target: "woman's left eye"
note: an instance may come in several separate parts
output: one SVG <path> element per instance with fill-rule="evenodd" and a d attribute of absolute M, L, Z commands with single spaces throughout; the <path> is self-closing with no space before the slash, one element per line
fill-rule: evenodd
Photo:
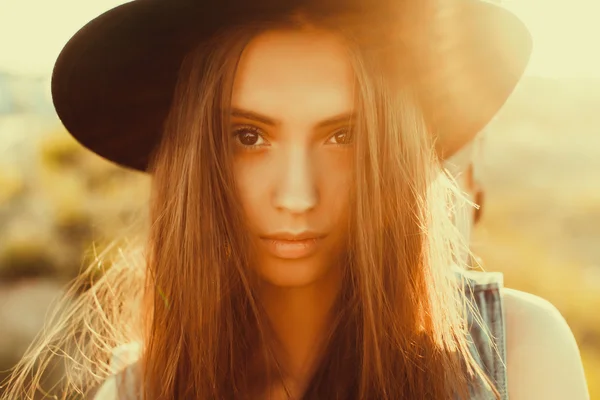
<path fill-rule="evenodd" d="M 329 138 L 328 143 L 339 145 L 350 145 L 353 141 L 353 133 L 351 128 L 347 127 L 335 131 L 333 135 Z"/>

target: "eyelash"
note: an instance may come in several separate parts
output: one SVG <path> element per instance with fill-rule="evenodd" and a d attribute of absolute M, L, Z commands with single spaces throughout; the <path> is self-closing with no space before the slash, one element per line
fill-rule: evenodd
<path fill-rule="evenodd" d="M 333 145 L 338 146 L 348 146 L 353 143 L 353 131 L 351 127 L 345 127 L 336 130 L 330 135 L 328 140 L 330 140 L 337 135 L 341 133 L 346 133 L 350 138 L 350 139 L 349 143 L 332 143 Z"/>
<path fill-rule="evenodd" d="M 258 135 L 261 139 L 268 143 L 264 136 L 264 135 L 260 129 L 254 126 L 250 125 L 241 125 L 234 128 L 233 132 L 234 140 L 237 140 L 236 144 L 244 150 L 247 151 L 251 151 L 255 150 L 260 147 L 262 147 L 265 145 L 246 145 L 242 144 L 239 140 L 240 135 L 246 131 L 249 131 L 253 133 Z"/>
<path fill-rule="evenodd" d="M 237 145 L 243 149 L 247 151 L 252 151 L 258 148 L 266 145 L 245 145 L 239 142 L 239 136 L 245 131 L 249 131 L 256 134 L 263 140 L 268 143 L 264 136 L 262 130 L 254 126 L 250 125 L 239 125 L 233 130 L 233 134 L 234 138 L 238 139 Z M 347 127 L 341 128 L 335 131 L 329 136 L 327 140 L 328 142 L 337 135 L 341 133 L 346 133 L 351 136 L 350 143 L 330 143 L 331 145 L 338 146 L 347 146 L 352 144 L 352 129 Z"/>

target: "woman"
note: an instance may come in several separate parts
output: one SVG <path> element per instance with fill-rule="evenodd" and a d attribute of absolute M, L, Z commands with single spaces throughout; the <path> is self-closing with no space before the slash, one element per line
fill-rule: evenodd
<path fill-rule="evenodd" d="M 482 128 L 505 101 L 524 69 L 531 48 L 527 32 L 517 19 L 501 9 L 474 0 L 432 1 L 229 1 L 137 0 L 102 15 L 79 32 L 64 49 L 53 72 L 53 99 L 65 127 L 85 146 L 111 161 L 152 174 L 153 187 L 145 261 L 114 264 L 100 281 L 66 313 L 54 335 L 47 335 L 27 359 L 39 360 L 45 348 L 73 348 L 67 390 L 73 393 L 102 383 L 97 399 L 134 398 L 159 399 L 507 399 L 585 399 L 586 391 L 577 349 L 569 329 L 554 307 L 531 295 L 501 289 L 501 276 L 464 272 L 456 255 L 462 245 L 452 223 L 450 200 L 457 193 L 439 163 Z M 140 356 L 113 375 L 106 364 L 116 346 L 131 342 L 140 344 Z M 15 375 L 8 399 L 16 399 L 30 393 L 21 388 L 31 367 L 25 361 Z M 72 326 L 77 333 L 66 337 L 61 333 Z"/>

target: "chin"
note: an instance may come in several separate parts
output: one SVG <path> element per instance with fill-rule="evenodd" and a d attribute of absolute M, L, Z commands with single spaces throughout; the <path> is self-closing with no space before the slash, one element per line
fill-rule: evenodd
<path fill-rule="evenodd" d="M 302 259 L 288 260 L 269 257 L 269 259 L 261 261 L 258 273 L 263 281 L 271 285 L 283 288 L 299 288 L 311 286 L 325 280 L 334 273 L 337 268 L 333 268 L 330 263 L 324 260 L 313 257 Z"/>

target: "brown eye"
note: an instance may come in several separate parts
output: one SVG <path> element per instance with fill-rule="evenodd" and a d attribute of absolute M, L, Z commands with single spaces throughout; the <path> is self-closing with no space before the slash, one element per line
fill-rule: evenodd
<path fill-rule="evenodd" d="M 352 143 L 353 139 L 352 132 L 350 128 L 344 128 L 335 132 L 331 137 L 329 141 L 332 142 L 337 145 L 347 145 Z"/>
<path fill-rule="evenodd" d="M 238 135 L 240 142 L 244 145 L 250 146 L 255 145 L 258 141 L 260 137 L 257 133 L 251 132 L 243 132 Z"/>
<path fill-rule="evenodd" d="M 235 129 L 234 131 L 234 135 L 239 144 L 245 147 L 256 147 L 264 145 L 265 141 L 260 132 L 257 128 L 250 126 L 243 126 Z"/>

